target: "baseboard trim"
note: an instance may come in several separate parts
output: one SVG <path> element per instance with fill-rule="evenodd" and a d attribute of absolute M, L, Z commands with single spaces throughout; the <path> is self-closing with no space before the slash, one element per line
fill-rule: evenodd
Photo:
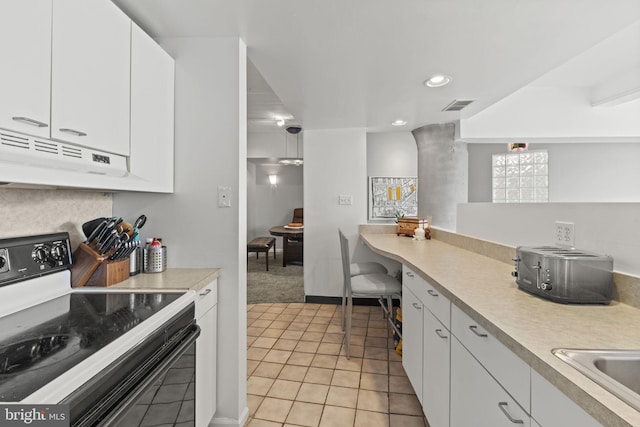
<path fill-rule="evenodd" d="M 239 419 L 235 419 L 231 418 L 223 417 L 216 418 L 215 415 L 208 425 L 208 427 L 240 427 L 244 426 L 248 419 L 249 415 L 249 411 L 248 407 L 245 407 L 240 415 Z"/>
<path fill-rule="evenodd" d="M 342 298 L 340 297 L 319 296 L 311 295 L 305 295 L 305 303 L 321 304 L 325 304 L 342 305 Z M 362 306 L 378 306 L 379 304 L 377 299 L 371 298 L 354 298 L 352 304 Z M 396 299 L 393 300 L 393 306 L 400 306 L 400 301 Z"/>

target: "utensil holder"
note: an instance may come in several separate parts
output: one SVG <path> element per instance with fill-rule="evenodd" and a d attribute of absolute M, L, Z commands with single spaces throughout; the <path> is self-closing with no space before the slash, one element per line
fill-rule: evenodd
<path fill-rule="evenodd" d="M 74 252 L 72 257 L 73 261 L 70 268 L 71 276 L 71 287 L 80 287 L 85 286 L 99 266 L 105 261 L 106 257 L 101 255 L 86 243 L 81 243 Z"/>
<path fill-rule="evenodd" d="M 157 273 L 162 272 L 166 270 L 167 262 L 167 246 L 163 246 L 159 248 L 144 248 L 143 253 L 143 273 Z"/>

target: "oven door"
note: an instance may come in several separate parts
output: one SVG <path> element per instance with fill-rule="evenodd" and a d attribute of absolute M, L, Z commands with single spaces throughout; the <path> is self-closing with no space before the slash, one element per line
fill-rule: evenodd
<path fill-rule="evenodd" d="M 143 341 L 60 402 L 69 405 L 72 426 L 114 426 L 131 427 L 143 425 L 187 425 L 195 421 L 195 342 L 200 333 L 200 328 L 195 324 L 193 304 L 186 311 Z"/>

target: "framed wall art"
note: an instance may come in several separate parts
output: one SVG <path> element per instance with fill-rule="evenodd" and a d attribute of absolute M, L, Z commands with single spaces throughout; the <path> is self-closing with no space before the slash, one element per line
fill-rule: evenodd
<path fill-rule="evenodd" d="M 417 177 L 378 177 L 370 176 L 368 186 L 368 204 L 369 208 L 368 219 L 371 221 L 385 221 L 394 220 L 400 216 L 411 217 L 417 217 L 418 209 Z"/>

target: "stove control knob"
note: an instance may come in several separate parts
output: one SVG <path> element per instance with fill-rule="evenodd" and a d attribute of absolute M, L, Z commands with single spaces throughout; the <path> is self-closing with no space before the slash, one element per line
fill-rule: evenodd
<path fill-rule="evenodd" d="M 66 248 L 62 245 L 60 244 L 56 244 L 51 248 L 50 255 L 53 260 L 58 261 L 64 260 L 67 254 Z"/>
<path fill-rule="evenodd" d="M 49 253 L 48 249 L 44 246 L 40 246 L 40 247 L 35 248 L 32 253 L 32 257 L 35 262 L 39 263 L 43 263 L 47 261 L 49 254 Z"/>

